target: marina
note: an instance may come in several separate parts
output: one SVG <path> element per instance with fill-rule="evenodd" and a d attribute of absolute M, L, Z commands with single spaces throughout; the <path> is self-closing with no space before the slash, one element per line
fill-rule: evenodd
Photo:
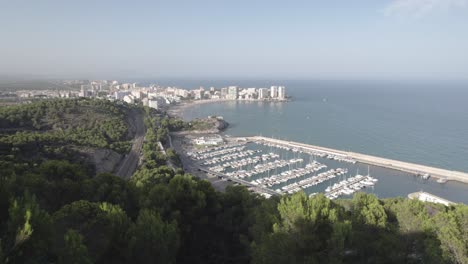
<path fill-rule="evenodd" d="M 343 195 L 350 195 L 365 188 L 369 187 L 373 187 L 378 180 L 374 178 L 369 175 L 365 176 L 361 175 L 357 175 L 346 180 L 341 181 L 325 189 L 325 196 L 331 199 L 337 198 Z"/>
<path fill-rule="evenodd" d="M 272 144 L 277 144 L 289 148 L 295 148 L 301 151 L 305 151 L 323 153 L 333 156 L 342 157 L 358 162 L 402 171 L 420 175 L 425 179 L 427 179 L 432 176 L 437 178 L 441 178 L 447 180 L 451 180 L 468 183 L 468 173 L 458 171 L 454 171 L 438 168 L 389 159 L 378 157 L 352 152 L 346 152 L 338 150 L 305 144 L 301 143 L 270 138 L 258 136 L 254 137 L 250 137 L 249 140 L 263 142 L 268 142 Z"/>
<path fill-rule="evenodd" d="M 227 137 L 225 145 L 203 148 L 195 148 L 188 151 L 188 155 L 197 165 L 200 170 L 215 175 L 220 179 L 235 182 L 246 186 L 251 190 L 265 196 L 291 194 L 303 190 L 308 196 L 324 193 L 329 199 L 344 198 L 350 198 L 354 193 L 363 191 L 385 197 L 392 197 L 396 196 L 385 186 L 398 179 L 403 179 L 412 183 L 406 187 L 415 185 L 410 191 L 396 195 L 405 197 L 410 193 L 426 188 L 431 191 L 451 183 L 448 176 L 441 177 L 433 171 L 417 170 L 404 170 L 397 168 L 376 165 L 379 158 L 370 161 L 364 162 L 361 156 L 352 153 L 293 142 L 263 137 Z M 371 169 L 373 175 L 359 175 L 358 170 L 364 171 Z M 399 165 L 395 160 L 390 163 Z"/>

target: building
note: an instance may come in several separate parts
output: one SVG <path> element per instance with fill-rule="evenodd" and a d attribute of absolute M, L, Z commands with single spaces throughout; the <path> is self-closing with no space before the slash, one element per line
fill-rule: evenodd
<path fill-rule="evenodd" d="M 148 106 L 151 108 L 158 109 L 158 100 L 152 99 L 150 100 L 148 100 Z"/>
<path fill-rule="evenodd" d="M 123 101 L 124 101 L 129 104 L 133 104 L 135 101 L 135 97 L 131 95 L 125 95 L 123 99 Z"/>
<path fill-rule="evenodd" d="M 226 99 L 228 94 L 228 88 L 224 87 L 225 88 L 221 88 L 220 97 L 224 99 Z"/>
<path fill-rule="evenodd" d="M 189 92 L 187 90 L 183 89 L 177 89 L 174 91 L 174 95 L 185 98 L 189 96 Z"/>
<path fill-rule="evenodd" d="M 133 84 L 127 83 L 125 83 L 121 85 L 122 88 L 127 90 L 133 88 Z"/>
<path fill-rule="evenodd" d="M 278 89 L 278 98 L 282 100 L 286 99 L 285 87 L 283 86 L 279 86 Z"/>
<path fill-rule="evenodd" d="M 278 87 L 276 86 L 271 86 L 270 89 L 270 97 L 273 98 L 277 98 L 278 96 Z"/>
<path fill-rule="evenodd" d="M 229 86 L 228 89 L 227 99 L 234 100 L 238 99 L 239 95 L 239 90 L 237 86 Z"/>
<path fill-rule="evenodd" d="M 204 91 L 203 98 L 206 99 L 211 99 L 211 92 L 209 91 Z"/>
<path fill-rule="evenodd" d="M 116 91 L 114 94 L 114 98 L 117 100 L 123 100 L 123 99 L 126 95 L 130 95 L 132 93 L 129 91 Z"/>
<path fill-rule="evenodd" d="M 203 97 L 203 89 L 196 89 L 198 90 L 194 90 L 194 98 L 197 100 L 201 100 Z"/>
<path fill-rule="evenodd" d="M 148 98 L 151 99 L 158 97 L 158 93 L 154 92 L 148 92 L 147 95 Z"/>
<path fill-rule="evenodd" d="M 81 85 L 81 89 L 79 95 L 79 97 L 89 97 L 93 96 L 93 89 L 92 85 Z"/>
<path fill-rule="evenodd" d="M 224 142 L 221 136 L 217 135 L 212 135 L 214 136 L 207 136 L 198 138 L 193 141 L 195 145 L 219 145 L 224 143 Z"/>
<path fill-rule="evenodd" d="M 258 91 L 258 99 L 267 99 L 269 94 L 267 93 L 269 92 L 267 88 L 260 88 Z"/>
<path fill-rule="evenodd" d="M 148 100 L 148 105 L 150 108 L 159 109 L 162 107 L 163 107 L 170 103 L 166 98 L 162 97 L 154 97 Z"/>
<path fill-rule="evenodd" d="M 131 94 L 132 95 L 137 99 L 141 99 L 142 98 L 142 94 L 141 91 L 132 91 Z"/>

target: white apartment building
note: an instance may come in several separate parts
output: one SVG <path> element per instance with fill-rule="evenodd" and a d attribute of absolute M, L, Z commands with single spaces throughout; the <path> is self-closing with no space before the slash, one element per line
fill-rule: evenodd
<path fill-rule="evenodd" d="M 116 91 L 114 94 L 114 98 L 117 100 L 121 100 L 127 95 L 131 94 L 131 91 Z"/>
<path fill-rule="evenodd" d="M 281 99 L 285 99 L 286 97 L 285 87 L 283 86 L 279 86 L 278 89 L 278 98 Z"/>
<path fill-rule="evenodd" d="M 278 96 L 278 87 L 276 86 L 271 86 L 270 89 L 270 97 L 273 98 L 277 98 Z"/>
<path fill-rule="evenodd" d="M 134 96 L 130 95 L 125 95 L 123 99 L 123 101 L 124 101 L 129 104 L 133 104 L 135 101 L 135 100 Z"/>
<path fill-rule="evenodd" d="M 203 96 L 203 90 L 201 89 L 196 89 L 198 90 L 194 90 L 194 98 L 197 100 L 201 100 Z"/>
<path fill-rule="evenodd" d="M 239 90 L 237 86 L 229 86 L 228 88 L 228 92 L 227 99 L 234 100 L 238 99 L 239 94 Z"/>
<path fill-rule="evenodd" d="M 268 98 L 269 92 L 270 91 L 266 88 L 260 88 L 258 91 L 258 99 L 264 99 Z"/>
<path fill-rule="evenodd" d="M 225 88 L 221 88 L 220 95 L 220 97 L 224 99 L 225 98 L 227 97 L 228 93 L 228 88 L 224 87 Z"/>

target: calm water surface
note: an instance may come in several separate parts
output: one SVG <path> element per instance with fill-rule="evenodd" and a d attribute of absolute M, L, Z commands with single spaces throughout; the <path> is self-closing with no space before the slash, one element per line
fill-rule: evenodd
<path fill-rule="evenodd" d="M 183 113 L 184 119 L 190 119 L 214 115 L 221 115 L 232 125 L 225 133 L 236 136 L 261 135 L 357 152 L 432 166 L 468 172 L 468 84 L 458 83 L 425 83 L 369 82 L 309 81 L 259 82 L 247 81 L 239 83 L 205 84 L 205 87 L 237 84 L 243 87 L 267 87 L 272 84 L 284 84 L 287 88 L 287 93 L 293 97 L 295 101 L 284 103 L 243 102 L 232 102 L 197 105 L 186 109 Z M 404 196 L 410 192 L 424 190 L 453 200 L 468 203 L 468 185 L 450 182 L 443 185 L 431 181 L 422 183 L 413 177 L 400 172 L 375 167 L 373 176 L 382 176 L 374 191 L 381 197 Z"/>

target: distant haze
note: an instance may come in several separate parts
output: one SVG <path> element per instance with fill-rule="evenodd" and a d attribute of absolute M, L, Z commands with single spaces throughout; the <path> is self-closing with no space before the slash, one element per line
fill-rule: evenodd
<path fill-rule="evenodd" d="M 32 1 L 3 1 L 0 10 L 0 76 L 21 75 L 58 78 L 222 78 L 327 79 L 381 79 L 468 80 L 468 0 L 437 0 L 299 1 L 253 0 L 225 1 L 214 0 L 186 1 Z"/>

